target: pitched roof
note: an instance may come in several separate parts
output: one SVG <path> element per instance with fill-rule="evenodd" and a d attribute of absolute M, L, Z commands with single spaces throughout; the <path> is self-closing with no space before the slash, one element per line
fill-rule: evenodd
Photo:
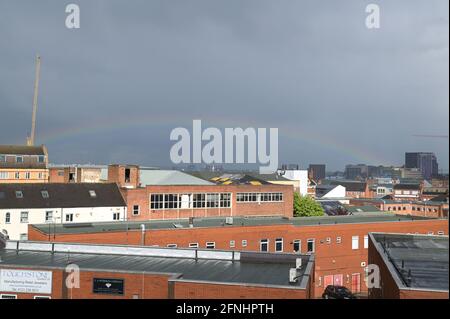
<path fill-rule="evenodd" d="M 174 170 L 168 170 L 140 169 L 140 181 L 142 185 L 213 185 L 213 183 L 206 181 L 202 179 L 180 171 Z"/>
<path fill-rule="evenodd" d="M 355 192 L 365 192 L 366 188 L 366 182 L 350 181 L 331 180 L 330 182 L 329 180 L 329 184 L 334 185 L 340 185 L 345 187 L 346 189 L 346 191 Z"/>
<path fill-rule="evenodd" d="M 45 155 L 44 145 L 38 146 L 15 145 L 0 145 L 0 154 L 5 155 Z"/>
<path fill-rule="evenodd" d="M 0 209 L 55 208 L 84 207 L 110 207 L 127 206 L 121 194 L 117 185 L 112 183 L 75 183 L 71 184 L 55 183 L 35 183 L 31 184 L 0 184 Z M 21 192 L 23 196 L 17 196 L 15 192 Z"/>

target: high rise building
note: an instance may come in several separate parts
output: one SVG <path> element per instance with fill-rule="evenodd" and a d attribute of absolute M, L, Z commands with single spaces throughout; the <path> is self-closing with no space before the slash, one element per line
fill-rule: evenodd
<path fill-rule="evenodd" d="M 324 164 L 310 164 L 308 169 L 308 173 L 309 177 L 316 181 L 321 181 L 319 180 L 325 179 L 326 175 L 326 165 Z"/>
<path fill-rule="evenodd" d="M 437 159 L 434 153 L 428 152 L 405 152 L 405 168 L 416 168 L 420 170 L 424 179 L 430 179 L 433 177 L 438 176 L 438 166 Z"/>

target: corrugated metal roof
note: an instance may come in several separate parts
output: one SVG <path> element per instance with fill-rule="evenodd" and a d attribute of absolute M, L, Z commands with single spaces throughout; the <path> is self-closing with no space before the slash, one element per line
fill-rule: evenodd
<path fill-rule="evenodd" d="M 212 183 L 177 170 L 151 170 L 140 169 L 140 181 L 143 186 L 148 185 L 215 185 Z"/>

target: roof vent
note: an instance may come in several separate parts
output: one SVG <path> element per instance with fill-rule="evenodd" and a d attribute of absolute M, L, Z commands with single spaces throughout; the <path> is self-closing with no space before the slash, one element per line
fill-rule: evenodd
<path fill-rule="evenodd" d="M 41 194 L 44 199 L 49 198 L 49 194 L 47 190 L 43 190 L 42 189 Z"/>
<path fill-rule="evenodd" d="M 16 198 L 23 198 L 23 192 L 21 191 L 16 191 L 15 194 Z"/>
<path fill-rule="evenodd" d="M 89 190 L 89 194 L 91 198 L 96 198 L 97 196 L 95 190 Z"/>
<path fill-rule="evenodd" d="M 294 283 L 298 282 L 298 279 L 297 268 L 290 268 L 289 275 L 289 281 L 290 283 Z"/>

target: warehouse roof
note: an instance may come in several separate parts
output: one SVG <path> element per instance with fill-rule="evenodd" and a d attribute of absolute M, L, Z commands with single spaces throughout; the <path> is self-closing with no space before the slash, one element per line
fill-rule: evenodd
<path fill-rule="evenodd" d="M 290 288 L 305 288 L 312 272 L 312 256 L 293 254 L 273 254 L 249 252 L 229 252 L 213 250 L 175 249 L 132 246 L 104 245 L 76 244 L 48 244 L 46 248 L 42 243 L 24 242 L 8 242 L 6 248 L 0 250 L 0 258 L 2 267 L 27 267 L 45 269 L 51 268 L 64 269 L 67 265 L 68 260 L 83 269 L 130 273 L 156 273 L 174 275 L 173 279 L 227 283 L 241 283 L 259 285 L 282 286 Z M 289 283 L 289 272 L 291 268 L 296 268 L 296 258 L 302 258 L 302 266 L 298 271 L 299 280 L 295 283 Z M 20 249 L 15 249 L 17 244 Z"/>
<path fill-rule="evenodd" d="M 373 233 L 371 236 L 376 248 L 391 272 L 399 288 L 414 288 L 424 290 L 449 290 L 449 243 L 448 236 L 413 235 Z"/>
<path fill-rule="evenodd" d="M 19 183 L 15 184 L 0 184 L 0 208 L 7 209 L 21 208 L 25 209 L 32 208 L 55 208 L 78 207 L 109 207 L 126 206 L 125 202 L 116 184 L 112 183 L 42 183 L 22 184 Z"/>
<path fill-rule="evenodd" d="M 193 218 L 193 228 L 212 227 L 227 227 L 250 226 L 288 225 L 301 226 L 328 225 L 339 224 L 362 223 L 389 222 L 416 220 L 427 220 L 431 218 L 414 216 L 398 215 L 380 212 L 379 214 L 362 215 L 332 216 L 310 217 L 298 217 L 289 219 L 285 217 L 278 216 L 270 217 L 233 217 L 232 224 L 227 224 L 227 217 Z M 116 222 L 89 223 L 75 224 L 64 224 L 52 225 L 49 231 L 49 224 L 37 224 L 30 226 L 46 234 L 50 231 L 53 234 L 71 234 L 126 231 L 127 229 L 131 231 L 141 231 L 141 225 L 145 225 L 145 229 L 189 229 L 189 219 L 178 219 L 174 220 L 163 220 Z"/>
<path fill-rule="evenodd" d="M 140 168 L 140 181 L 143 186 L 150 185 L 214 185 L 212 183 L 177 170 L 145 169 Z"/>

